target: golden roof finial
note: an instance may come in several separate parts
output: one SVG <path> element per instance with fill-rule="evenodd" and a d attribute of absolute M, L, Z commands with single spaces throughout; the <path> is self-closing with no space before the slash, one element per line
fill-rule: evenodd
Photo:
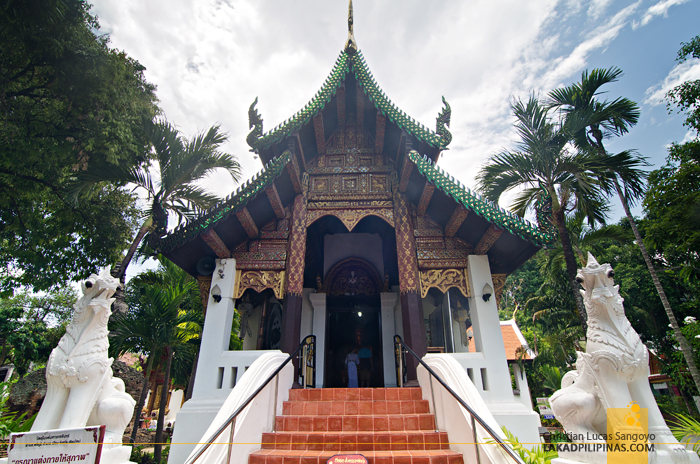
<path fill-rule="evenodd" d="M 353 15 L 353 7 L 352 0 L 349 0 L 348 21 L 348 38 L 345 45 L 345 52 L 349 54 L 354 54 L 358 48 L 354 37 L 353 28 L 353 24 L 354 20 Z"/>

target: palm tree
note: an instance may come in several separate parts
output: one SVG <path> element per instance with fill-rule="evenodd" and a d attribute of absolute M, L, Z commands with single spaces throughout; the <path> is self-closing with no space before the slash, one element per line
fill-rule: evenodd
<path fill-rule="evenodd" d="M 598 100 L 603 85 L 617 81 L 622 74 L 621 70 L 615 67 L 607 69 L 595 69 L 589 73 L 584 71 L 580 82 L 574 83 L 569 86 L 554 90 L 549 93 L 548 107 L 561 109 L 567 121 L 575 121 L 579 128 L 574 133 L 574 139 L 577 146 L 583 149 L 593 149 L 603 156 L 608 156 L 603 144 L 605 138 L 624 135 L 637 123 L 640 113 L 638 105 L 627 98 L 617 98 L 611 102 Z M 626 215 L 671 325 L 675 336 L 678 341 L 696 387 L 700 392 L 700 374 L 694 361 L 691 346 L 683 335 L 630 210 L 630 206 L 644 194 L 643 182 L 645 175 L 639 170 L 634 169 L 616 172 L 612 170 L 606 174 L 607 180 L 612 183 L 619 197 Z M 624 192 L 620 182 L 624 185 Z"/>
<path fill-rule="evenodd" d="M 516 101 L 512 106 L 517 121 L 515 126 L 521 138 L 516 151 L 508 151 L 493 155 L 477 176 L 479 188 L 489 200 L 498 201 L 503 193 L 512 189 L 522 189 L 517 195 L 512 207 L 513 211 L 521 216 L 545 196 L 551 201 L 552 213 L 551 220 L 557 229 L 562 247 L 570 287 L 574 297 L 584 332 L 586 328 L 586 312 L 576 279 L 577 264 L 569 233 L 566 227 L 567 212 L 578 211 L 586 217 L 590 224 L 604 223 L 606 208 L 600 182 L 601 173 L 626 160 L 624 156 L 603 158 L 596 154 L 575 150 L 571 145 L 572 124 L 564 125 L 552 121 L 547 111 L 536 98 L 531 97 L 527 103 Z"/>
<path fill-rule="evenodd" d="M 561 385 L 561 381 L 563 376 L 559 368 L 555 366 L 541 366 L 541 373 L 544 378 L 542 385 L 544 389 L 548 390 L 552 393 L 562 388 Z"/>
<path fill-rule="evenodd" d="M 144 211 L 144 220 L 127 253 L 119 265 L 113 269 L 113 276 L 123 281 L 126 270 L 143 238 L 149 233 L 148 241 L 153 247 L 167 231 L 168 213 L 174 214 L 181 220 L 186 217 L 191 217 L 216 203 L 220 199 L 197 184 L 219 168 L 225 169 L 236 182 L 240 177 L 240 165 L 234 156 L 218 150 L 227 139 L 226 135 L 220 132 L 220 126 L 214 126 L 188 140 L 184 139 L 178 130 L 164 119 L 146 123 L 145 129 L 154 150 L 147 161 L 134 167 L 112 166 L 95 166 L 77 175 L 71 189 L 71 195 L 75 201 L 105 182 L 121 185 L 131 184 L 147 195 L 148 205 Z"/>
<path fill-rule="evenodd" d="M 566 225 L 578 263 L 586 263 L 586 255 L 589 250 L 594 254 L 599 254 L 603 251 L 605 241 L 612 240 L 621 244 L 628 244 L 631 240 L 631 236 L 619 225 L 611 225 L 595 228 L 587 227 L 584 222 L 585 218 L 582 214 L 578 213 L 566 218 Z M 546 251 L 540 262 L 540 267 L 543 275 L 547 276 L 547 280 L 554 280 L 558 278 L 561 271 L 564 267 L 564 256 L 562 246 L 557 246 Z"/>
<path fill-rule="evenodd" d="M 571 354 L 576 350 L 582 350 L 579 341 L 586 335 L 582 328 L 580 318 L 571 312 L 572 301 L 571 294 L 567 289 L 569 285 L 566 273 L 560 270 L 558 275 L 544 281 L 536 293 L 525 302 L 525 310 L 528 314 L 532 314 L 532 323 L 540 326 L 542 334 L 541 340 L 550 348 L 550 354 L 568 366 L 572 366 L 575 361 L 575 355 Z M 537 258 L 540 267 L 546 266 L 540 253 Z"/>
<path fill-rule="evenodd" d="M 176 350 L 192 350 L 191 340 L 201 333 L 201 315 L 198 311 L 184 310 L 183 306 L 197 286 L 196 281 L 167 261 L 165 267 L 156 272 L 150 272 L 140 278 L 136 276 L 130 286 L 138 288 L 136 305 L 133 311 L 118 314 L 111 325 L 110 351 L 117 356 L 126 352 L 147 353 L 146 381 L 135 409 L 135 423 L 131 438 L 132 443 L 135 442 L 138 420 L 144 404 L 150 378 L 155 360 L 167 356 L 155 440 L 155 459 L 159 462 L 162 449 L 162 436 L 172 360 Z"/>

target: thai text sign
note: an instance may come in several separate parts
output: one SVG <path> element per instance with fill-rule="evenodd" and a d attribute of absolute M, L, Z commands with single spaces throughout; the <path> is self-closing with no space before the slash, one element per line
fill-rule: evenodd
<path fill-rule="evenodd" d="M 348 454 L 344 455 L 338 455 L 332 456 L 329 460 L 328 458 L 327 464 L 368 464 L 367 459 L 363 455 L 357 454 Z"/>
<path fill-rule="evenodd" d="M 555 417 L 550 405 L 549 398 L 537 398 L 537 405 L 539 412 L 543 419 L 554 419 Z"/>
<path fill-rule="evenodd" d="M 83 464 L 99 464 L 105 430 L 105 425 L 73 429 L 62 429 L 11 434 L 8 450 L 8 464 L 47 464 L 60 463 Z"/>

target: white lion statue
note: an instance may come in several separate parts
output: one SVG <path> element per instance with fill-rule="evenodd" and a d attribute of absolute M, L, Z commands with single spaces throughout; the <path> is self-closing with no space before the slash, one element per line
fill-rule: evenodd
<path fill-rule="evenodd" d="M 586 353 L 577 352 L 576 369 L 567 373 L 562 380 L 562 389 L 554 393 L 550 401 L 555 416 L 576 442 L 604 442 L 607 431 L 607 408 L 626 408 L 635 402 L 639 407 L 648 409 L 649 442 L 654 444 L 655 452 L 649 452 L 649 462 L 664 463 L 700 463 L 697 454 L 686 450 L 673 436 L 660 413 L 649 384 L 648 351 L 625 315 L 622 298 L 619 294 L 619 286 L 614 285 L 612 267 L 608 264 L 600 265 L 589 252 L 587 266 L 578 272 L 577 279 L 583 286 L 582 292 L 588 317 Z M 580 452 L 560 456 L 570 460 L 593 463 L 606 461 L 606 454 L 599 452 Z"/>
<path fill-rule="evenodd" d="M 128 462 L 131 447 L 121 446 L 123 433 L 132 416 L 135 401 L 125 390 L 124 381 L 114 377 L 111 367 L 113 359 L 108 357 L 109 342 L 107 325 L 111 312 L 112 297 L 120 282 L 111 276 L 107 267 L 99 276 L 94 274 L 81 284 L 83 296 L 75 303 L 72 319 L 58 345 L 51 353 L 46 368 L 47 392 L 31 431 L 86 427 L 88 425 L 106 425 L 102 462 Z"/>

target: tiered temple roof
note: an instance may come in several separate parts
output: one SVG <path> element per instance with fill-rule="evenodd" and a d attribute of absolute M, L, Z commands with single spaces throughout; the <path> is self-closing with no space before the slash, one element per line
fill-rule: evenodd
<path fill-rule="evenodd" d="M 298 131 L 323 109 L 337 93 L 338 88 L 344 84 L 347 74 L 352 72 L 357 82 L 369 99 L 383 115 L 400 128 L 424 143 L 432 147 L 443 149 L 449 144 L 449 138 L 438 134 L 421 124 L 397 107 L 379 87 L 367 66 L 361 50 L 351 55 L 342 50 L 333 69 L 321 88 L 309 102 L 293 116 L 266 133 L 251 144 L 254 151 L 262 151 L 267 149 Z"/>
<path fill-rule="evenodd" d="M 228 257 L 243 243 L 257 238 L 273 222 L 287 217 L 295 197 L 302 192 L 310 174 L 369 173 L 391 170 L 399 189 L 411 203 L 416 217 L 427 217 L 430 224 L 441 229 L 444 239 L 458 238 L 468 245 L 474 254 L 488 254 L 493 274 L 509 274 L 555 237 L 550 232 L 515 215 L 486 200 L 457 181 L 436 164 L 441 152 L 446 149 L 452 137 L 449 131 L 450 108 L 443 97 L 444 107 L 437 118 L 435 131 L 431 130 L 398 108 L 378 86 L 353 39 L 350 17 L 350 32 L 348 42 L 321 88 L 303 109 L 268 132 L 263 132 L 262 119 L 255 107 L 257 98 L 249 110 L 251 132 L 246 140 L 264 164 L 264 168 L 222 201 L 199 217 L 180 226 L 161 240 L 159 251 L 191 274 L 196 275 L 196 263 L 203 257 Z M 343 154 L 365 154 L 381 156 L 380 166 L 357 165 L 353 168 L 320 164 L 321 157 Z M 347 124 L 356 127 L 358 141 L 362 139 L 363 149 L 349 149 L 341 141 Z"/>

